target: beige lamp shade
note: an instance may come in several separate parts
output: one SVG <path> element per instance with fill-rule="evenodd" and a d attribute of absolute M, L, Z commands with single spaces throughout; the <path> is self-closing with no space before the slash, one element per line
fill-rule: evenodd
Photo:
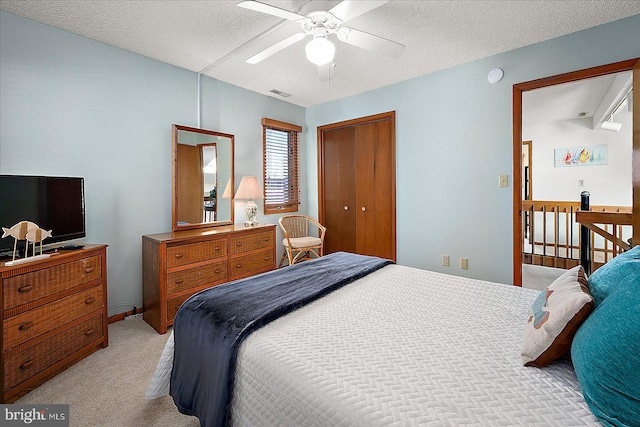
<path fill-rule="evenodd" d="M 263 199 L 263 194 L 258 181 L 257 177 L 253 176 L 244 176 L 241 180 L 239 187 L 235 195 L 235 199 L 244 200 L 259 199 Z"/>

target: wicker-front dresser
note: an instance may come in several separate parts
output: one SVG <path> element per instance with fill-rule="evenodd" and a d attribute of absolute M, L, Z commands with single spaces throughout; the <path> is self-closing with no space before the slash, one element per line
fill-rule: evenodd
<path fill-rule="evenodd" d="M 87 245 L 83 250 L 59 250 L 48 258 L 14 266 L 6 266 L 4 262 L 0 262 L 2 324 L 0 376 L 2 380 L 1 403 L 10 403 L 95 351 L 108 345 L 107 279 L 106 274 L 106 245 Z"/>
<path fill-rule="evenodd" d="M 204 230 L 191 230 L 142 236 L 143 292 L 143 319 L 163 335 L 171 325 L 180 305 L 194 293 L 212 286 L 275 269 L 275 238 L 276 234 L 275 225 L 267 224 L 253 227 L 235 226 L 221 226 Z"/>

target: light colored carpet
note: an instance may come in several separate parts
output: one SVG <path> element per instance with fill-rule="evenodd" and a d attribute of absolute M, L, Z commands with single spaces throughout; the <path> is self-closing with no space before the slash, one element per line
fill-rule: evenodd
<path fill-rule="evenodd" d="M 154 400 L 145 400 L 144 395 L 169 334 L 160 335 L 139 317 L 114 323 L 109 326 L 109 347 L 99 350 L 20 399 L 15 403 L 22 404 L 70 404 L 70 426 L 180 426 L 200 426 L 197 418 L 179 414 L 170 396 Z"/>
<path fill-rule="evenodd" d="M 522 286 L 528 288 L 542 290 L 549 286 L 556 279 L 568 270 L 557 268 L 540 266 L 536 265 L 522 264 Z"/>

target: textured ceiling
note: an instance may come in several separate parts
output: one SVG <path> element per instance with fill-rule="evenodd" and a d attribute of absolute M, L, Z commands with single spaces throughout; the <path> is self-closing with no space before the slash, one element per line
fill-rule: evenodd
<path fill-rule="evenodd" d="M 640 1 L 621 0 L 543 1 L 510 0 L 422 1 L 394 0 L 350 21 L 348 26 L 405 44 L 406 49 L 399 59 L 388 59 L 336 40 L 335 75 L 330 81 L 319 81 L 316 67 L 304 58 L 304 41 L 290 47 L 255 65 L 245 64 L 245 59 L 283 38 L 293 23 L 287 22 L 260 38 L 268 30 L 283 23 L 281 19 L 235 6 L 238 1 L 60 0 L 0 0 L 0 9 L 81 35 L 251 90 L 306 107 L 353 95 L 408 79 L 602 24 L 640 13 Z M 263 1 L 303 15 L 314 9 L 330 9 L 339 1 Z M 282 98 L 269 92 L 275 89 L 291 94 L 290 98 Z"/>

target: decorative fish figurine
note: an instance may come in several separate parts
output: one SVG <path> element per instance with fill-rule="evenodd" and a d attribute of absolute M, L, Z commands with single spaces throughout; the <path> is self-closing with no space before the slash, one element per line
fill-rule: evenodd
<path fill-rule="evenodd" d="M 52 237 L 52 230 L 47 231 L 40 228 L 36 228 L 38 229 L 33 229 L 28 232 L 26 236 L 26 240 L 33 243 L 33 255 L 35 255 L 36 249 L 36 244 L 40 242 L 40 255 L 42 255 L 42 241 L 48 237 Z"/>
<path fill-rule="evenodd" d="M 52 236 L 52 230 L 47 231 L 43 229 L 39 228 L 37 228 L 29 231 L 26 235 L 26 240 L 33 243 L 33 244 L 40 243 L 45 239 Z"/>
<path fill-rule="evenodd" d="M 9 236 L 11 236 L 18 240 L 25 240 L 28 232 L 35 229 L 39 228 L 37 224 L 29 221 L 21 221 L 10 228 L 2 227 L 3 233 L 2 238 Z"/>
<path fill-rule="evenodd" d="M 39 229 L 38 225 L 32 222 L 28 221 L 21 221 L 10 228 L 2 227 L 3 233 L 2 238 L 9 236 L 15 237 L 14 238 L 13 262 L 15 258 L 17 246 L 17 242 L 20 240 L 25 240 L 29 232 L 35 229 Z M 28 255 L 28 242 L 25 254 Z"/>

